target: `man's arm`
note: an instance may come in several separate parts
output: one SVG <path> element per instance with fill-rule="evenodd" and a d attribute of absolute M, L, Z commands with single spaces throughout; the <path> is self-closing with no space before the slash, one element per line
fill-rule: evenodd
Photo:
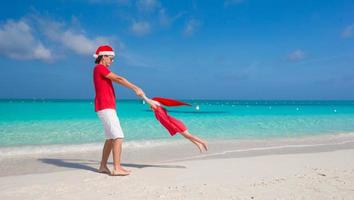
<path fill-rule="evenodd" d="M 106 78 L 108 78 L 113 81 L 124 86 L 133 90 L 134 90 L 137 95 L 141 97 L 145 95 L 143 91 L 140 89 L 142 88 L 140 88 L 135 85 L 131 83 L 126 79 L 125 78 L 118 75 L 112 72 L 110 72 L 107 76 L 106 74 Z"/>

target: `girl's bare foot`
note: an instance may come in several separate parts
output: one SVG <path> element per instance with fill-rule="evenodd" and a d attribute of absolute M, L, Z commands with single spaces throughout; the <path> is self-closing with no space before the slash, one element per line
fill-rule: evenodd
<path fill-rule="evenodd" d="M 207 141 L 206 143 L 204 140 L 202 144 L 205 151 L 208 151 Z"/>
<path fill-rule="evenodd" d="M 201 144 L 197 142 L 196 143 L 196 144 L 201 154 L 203 152 L 202 149 L 203 148 L 202 144 Z"/>

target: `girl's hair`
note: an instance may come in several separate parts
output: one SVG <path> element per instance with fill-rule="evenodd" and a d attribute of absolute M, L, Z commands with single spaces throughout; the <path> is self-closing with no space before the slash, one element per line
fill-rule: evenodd
<path fill-rule="evenodd" d="M 97 57 L 95 61 L 95 64 L 99 64 L 102 59 L 103 56 L 101 55 Z"/>

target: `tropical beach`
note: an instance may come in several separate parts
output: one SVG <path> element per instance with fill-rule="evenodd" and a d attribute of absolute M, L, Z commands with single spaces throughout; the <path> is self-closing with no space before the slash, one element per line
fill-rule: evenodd
<path fill-rule="evenodd" d="M 354 200 L 354 20 L 354 4 L 352 0 L 299 1 L 223 0 L 219 1 L 185 0 L 174 1 L 158 0 L 19 1 L 2 2 L 0 13 L 0 200 L 33 199 L 124 199 L 238 199 L 247 200 L 262 199 Z"/>

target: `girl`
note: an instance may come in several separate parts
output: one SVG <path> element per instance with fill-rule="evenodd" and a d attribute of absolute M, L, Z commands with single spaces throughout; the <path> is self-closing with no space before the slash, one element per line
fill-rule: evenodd
<path fill-rule="evenodd" d="M 168 115 L 167 110 L 163 108 L 162 104 L 168 105 L 169 104 L 165 102 L 171 101 L 178 102 L 177 101 L 160 98 L 156 98 L 150 99 L 143 95 L 143 99 L 148 103 L 154 112 L 155 114 L 156 119 L 168 130 L 171 136 L 173 136 L 177 133 L 179 133 L 187 139 L 189 140 L 197 146 L 200 152 L 204 151 L 203 150 L 207 151 L 208 150 L 206 142 L 196 136 L 192 135 L 181 121 L 173 117 Z M 182 102 L 179 102 L 175 105 L 189 105 Z"/>

